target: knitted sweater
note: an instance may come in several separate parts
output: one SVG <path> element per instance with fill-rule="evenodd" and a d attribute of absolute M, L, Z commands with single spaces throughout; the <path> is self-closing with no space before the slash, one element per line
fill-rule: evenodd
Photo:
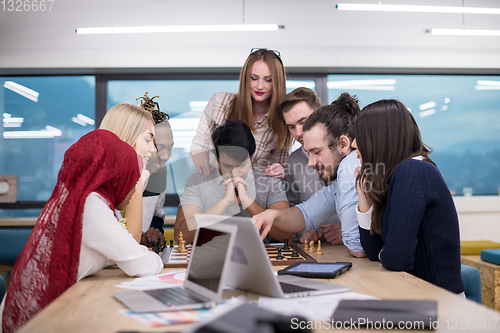
<path fill-rule="evenodd" d="M 429 162 L 410 159 L 406 159 L 397 166 L 389 182 L 386 208 L 382 220 L 382 234 L 370 235 L 370 231 L 360 228 L 361 243 L 367 255 L 370 260 L 380 260 L 383 267 L 393 271 L 405 271 L 424 280 L 455 293 L 462 293 L 465 288 L 461 276 L 460 242 L 458 218 L 454 203 L 448 188 L 438 169 Z"/>

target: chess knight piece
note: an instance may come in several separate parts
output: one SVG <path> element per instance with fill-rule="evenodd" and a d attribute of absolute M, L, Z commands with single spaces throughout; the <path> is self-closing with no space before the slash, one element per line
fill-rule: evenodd
<path fill-rule="evenodd" d="M 313 253 L 315 249 L 314 246 L 314 241 L 310 241 L 309 246 L 309 251 L 307 252 L 312 253 Z"/>

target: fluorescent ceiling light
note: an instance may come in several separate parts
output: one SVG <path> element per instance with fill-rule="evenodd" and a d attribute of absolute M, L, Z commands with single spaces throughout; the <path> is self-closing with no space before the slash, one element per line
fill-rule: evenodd
<path fill-rule="evenodd" d="M 475 86 L 475 90 L 500 90 L 500 81 L 486 80 L 477 80 L 477 85 Z"/>
<path fill-rule="evenodd" d="M 3 134 L 4 139 L 22 139 L 27 138 L 25 139 L 47 138 L 53 138 L 56 136 L 62 136 L 62 131 L 56 128 L 50 126 L 46 126 L 45 130 L 35 131 L 5 131 Z"/>
<path fill-rule="evenodd" d="M 22 124 L 20 123 L 4 123 L 3 127 L 9 128 L 10 127 L 21 127 Z"/>
<path fill-rule="evenodd" d="M 336 5 L 337 9 L 341 10 L 362 11 L 374 11 L 397 12 L 415 12 L 438 13 L 446 13 L 469 14 L 500 14 L 500 8 L 465 7 L 447 6 L 433 6 L 411 5 L 402 5 L 380 4 L 347 4 L 344 3 Z"/>
<path fill-rule="evenodd" d="M 431 109 L 429 110 L 423 111 L 419 113 L 419 115 L 421 118 L 426 117 L 428 116 L 436 113 L 436 110 L 435 109 Z"/>
<path fill-rule="evenodd" d="M 433 35 L 454 36 L 500 36 L 500 30 L 486 30 L 466 29 L 426 29 L 425 33 L 429 33 Z"/>
<path fill-rule="evenodd" d="M 94 125 L 95 123 L 96 122 L 92 119 L 81 114 L 78 114 L 77 117 L 79 120 L 83 121 L 88 124 L 90 125 Z"/>
<path fill-rule="evenodd" d="M 395 90 L 396 79 L 376 79 L 374 80 L 357 80 L 335 81 L 329 81 L 327 84 L 328 89 L 345 89 L 368 90 L 382 90 L 391 91 Z"/>
<path fill-rule="evenodd" d="M 204 110 L 208 104 L 208 101 L 190 101 L 189 104 L 190 111 L 204 111 Z"/>
<path fill-rule="evenodd" d="M 176 148 L 180 148 L 187 152 L 189 152 L 190 147 L 192 143 L 192 138 L 196 135 L 196 131 L 198 127 L 199 122 L 200 118 L 179 118 L 175 117 L 170 119 L 169 121 L 173 130 L 173 136 Z M 191 108 L 193 107 L 191 103 L 198 103 L 204 110 L 204 106 L 209 102 L 205 101 L 195 101 L 189 103 Z"/>
<path fill-rule="evenodd" d="M 19 84 L 12 81 L 5 81 L 4 83 L 4 87 L 25 97 L 35 102 L 39 101 L 38 100 L 39 93 L 33 90 Z"/>
<path fill-rule="evenodd" d="M 54 136 L 60 136 L 62 135 L 62 131 L 61 130 L 48 125 L 45 128 L 45 130 L 50 132 L 54 134 Z"/>
<path fill-rule="evenodd" d="M 396 87 L 392 86 L 351 86 L 353 87 L 343 88 L 333 88 L 336 89 L 347 89 L 366 90 L 373 90 L 390 91 L 394 91 Z"/>
<path fill-rule="evenodd" d="M 179 133 L 182 131 L 196 131 L 198 127 L 199 122 L 200 118 L 171 118 L 169 121 L 174 131 L 178 131 Z"/>
<path fill-rule="evenodd" d="M 475 88 L 475 90 L 500 90 L 500 86 L 486 86 L 476 85 Z"/>
<path fill-rule="evenodd" d="M 309 88 L 310 89 L 314 89 L 315 87 L 315 82 L 313 81 L 298 81 L 294 80 L 292 81 L 286 81 L 286 88 L 291 89 L 295 89 L 301 87 Z"/>
<path fill-rule="evenodd" d="M 84 121 L 76 117 L 72 117 L 71 120 L 76 123 L 82 126 L 87 126 L 87 122 Z"/>
<path fill-rule="evenodd" d="M 24 122 L 24 118 L 20 117 L 5 117 L 4 119 L 3 117 L 3 122 L 6 123 L 22 123 Z"/>
<path fill-rule="evenodd" d="M 147 26 L 125 27 L 112 27 L 90 28 L 80 28 L 76 29 L 76 34 L 104 34 L 152 33 L 184 32 L 232 32 L 255 31 L 276 31 L 280 29 L 284 29 L 285 25 L 271 24 L 237 24 L 233 25 L 184 25 L 162 26 Z"/>
<path fill-rule="evenodd" d="M 424 110 L 432 108 L 434 108 L 437 104 L 433 101 L 425 103 L 424 103 L 419 106 L 420 111 L 421 110 Z"/>
<path fill-rule="evenodd" d="M 477 80 L 477 84 L 479 85 L 488 86 L 495 86 L 500 87 L 500 81 L 486 80 Z"/>

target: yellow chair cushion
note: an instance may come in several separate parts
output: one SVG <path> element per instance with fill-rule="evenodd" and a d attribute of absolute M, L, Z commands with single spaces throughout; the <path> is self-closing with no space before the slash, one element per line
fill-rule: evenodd
<path fill-rule="evenodd" d="M 500 248 L 500 243 L 484 240 L 480 240 L 482 241 L 461 241 L 461 255 L 480 255 L 481 251 L 485 249 L 495 249 Z"/>
<path fill-rule="evenodd" d="M 177 245 L 177 244 L 174 238 L 174 229 L 172 228 L 164 228 L 164 236 L 168 247 L 170 244 L 170 240 L 173 240 L 175 245 Z"/>

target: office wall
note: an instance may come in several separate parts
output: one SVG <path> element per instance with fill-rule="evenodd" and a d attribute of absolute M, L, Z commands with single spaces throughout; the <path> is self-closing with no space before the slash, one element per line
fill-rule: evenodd
<path fill-rule="evenodd" d="M 336 10 L 336 1 L 326 0 L 305 1 L 301 0 L 249 0 L 245 1 L 223 0 L 188 0 L 182 1 L 160 0 L 126 0 L 85 0 L 54 1 L 50 12 L 11 12 L 0 9 L 0 70 L 22 68 L 82 68 L 86 69 L 135 68 L 177 68 L 182 67 L 239 68 L 252 47 L 266 47 L 281 51 L 284 63 L 289 69 L 303 68 L 330 71 L 353 68 L 372 70 L 378 68 L 485 69 L 500 69 L 500 44 L 497 37 L 433 36 L 423 31 L 433 28 L 500 29 L 498 15 L 423 13 L 348 12 Z M 86 27 L 141 26 L 206 24 L 241 24 L 273 23 L 283 25 L 285 29 L 272 32 L 166 33 L 107 35 L 77 35 L 74 29 Z M 462 0 L 398 0 L 397 4 L 463 6 Z M 500 7 L 497 0 L 465 1 L 465 6 L 488 7 Z M 344 0 L 339 2 L 359 3 L 364 1 Z"/>
<path fill-rule="evenodd" d="M 454 197 L 454 201 L 459 215 L 460 231 L 461 240 L 488 240 L 498 242 L 500 242 L 500 196 L 479 196 L 475 197 Z"/>

